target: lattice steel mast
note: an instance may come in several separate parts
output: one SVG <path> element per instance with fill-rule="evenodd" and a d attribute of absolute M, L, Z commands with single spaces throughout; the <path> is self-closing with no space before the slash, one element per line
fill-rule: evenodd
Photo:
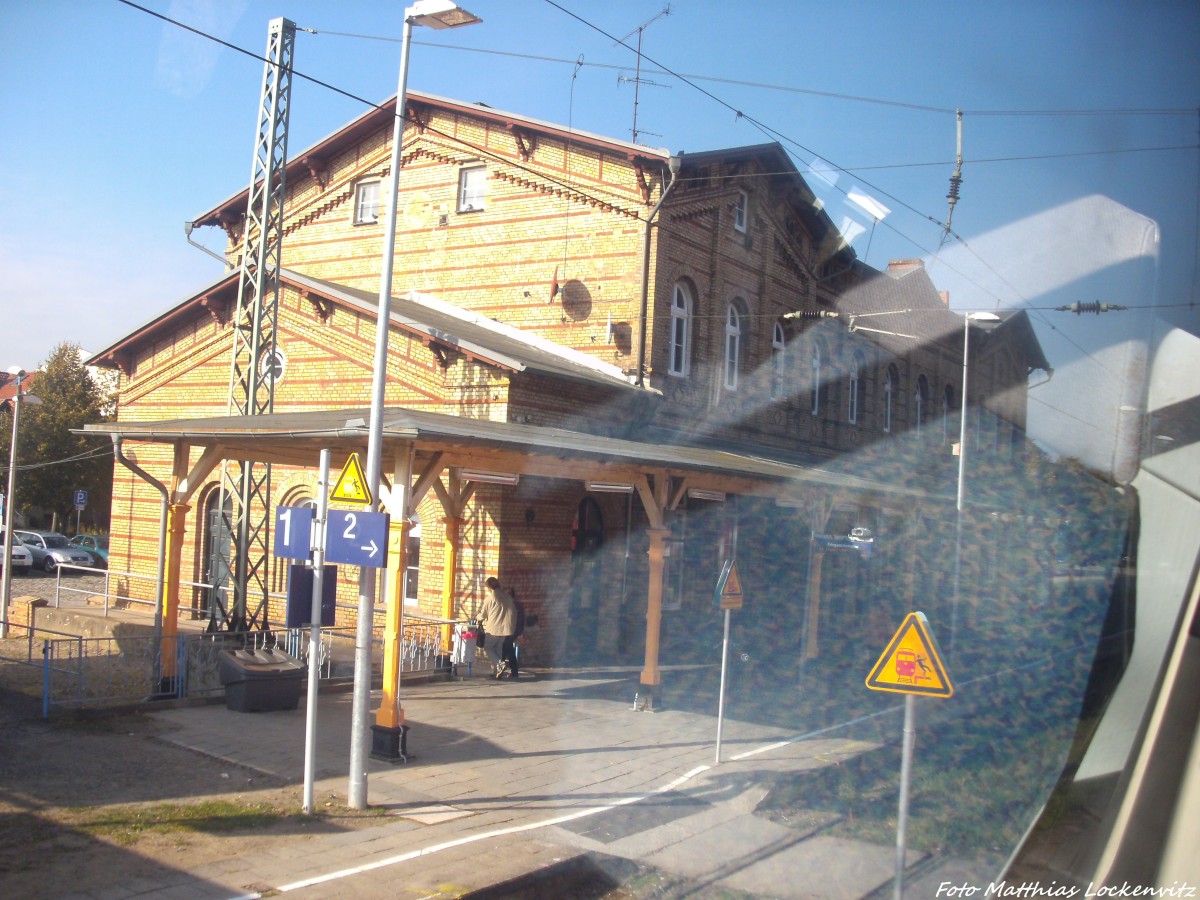
<path fill-rule="evenodd" d="M 272 413 L 274 396 L 276 335 L 283 226 L 288 127 L 296 24 L 282 17 L 270 22 L 243 241 L 229 391 L 229 414 L 249 416 Z M 245 460 L 226 464 L 222 481 L 221 512 L 231 543 L 222 542 L 222 549 L 229 547 L 232 555 L 226 570 L 233 578 L 233 595 L 225 609 L 227 628 L 240 631 L 257 624 L 267 627 L 270 508 L 270 465 Z M 252 601 L 256 601 L 252 615 L 246 615 Z"/>

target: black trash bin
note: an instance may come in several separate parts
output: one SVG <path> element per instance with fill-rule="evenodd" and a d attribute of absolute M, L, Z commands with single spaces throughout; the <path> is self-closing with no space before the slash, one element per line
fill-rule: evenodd
<path fill-rule="evenodd" d="M 241 712 L 291 710 L 297 708 L 305 670 L 304 663 L 279 649 L 237 649 L 222 651 L 219 660 L 219 668 L 228 709 Z"/>

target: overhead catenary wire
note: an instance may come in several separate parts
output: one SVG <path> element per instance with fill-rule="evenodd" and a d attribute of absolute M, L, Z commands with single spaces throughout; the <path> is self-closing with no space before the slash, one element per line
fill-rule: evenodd
<path fill-rule="evenodd" d="M 958 110 L 954 108 L 786 85 L 686 72 L 675 73 L 667 69 L 645 69 L 643 74 L 681 76 L 694 80 L 781 92 L 810 95 L 832 99 L 949 115 L 955 114 Z M 1093 117 L 1116 116 L 1191 116 L 1197 112 L 1194 108 L 1130 108 L 1071 109 L 963 109 L 963 113 L 974 116 L 1013 117 L 1031 116 Z M 567 58 L 424 41 L 413 39 L 411 43 L 416 46 L 571 66 L 577 62 Z M 402 39 L 390 36 L 307 28 L 301 28 L 306 32 L 318 35 L 397 43 Z M 622 71 L 630 68 L 622 63 L 586 62 L 585 67 Z"/>

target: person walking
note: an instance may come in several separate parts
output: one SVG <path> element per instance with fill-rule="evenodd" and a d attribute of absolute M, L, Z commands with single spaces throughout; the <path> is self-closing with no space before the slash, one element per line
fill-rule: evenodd
<path fill-rule="evenodd" d="M 515 679 L 519 674 L 513 639 L 517 629 L 517 615 L 516 604 L 511 594 L 504 590 L 499 579 L 493 576 L 486 579 L 485 584 L 488 590 L 479 619 L 483 623 L 485 634 L 484 649 L 495 668 L 495 677 Z"/>

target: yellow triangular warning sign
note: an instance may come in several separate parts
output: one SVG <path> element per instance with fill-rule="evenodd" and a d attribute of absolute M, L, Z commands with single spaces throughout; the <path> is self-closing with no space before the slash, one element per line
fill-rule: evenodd
<path fill-rule="evenodd" d="M 735 563 L 731 564 L 721 592 L 720 603 L 720 609 L 741 609 L 743 604 L 743 594 Z"/>
<path fill-rule="evenodd" d="M 905 619 L 865 681 L 867 687 L 876 690 L 949 698 L 954 692 L 931 634 L 924 613 L 912 611 Z"/>
<path fill-rule="evenodd" d="M 330 501 L 335 501 L 366 504 L 371 503 L 371 494 L 367 486 L 365 477 L 358 454 L 353 452 L 347 461 L 329 496 Z"/>

